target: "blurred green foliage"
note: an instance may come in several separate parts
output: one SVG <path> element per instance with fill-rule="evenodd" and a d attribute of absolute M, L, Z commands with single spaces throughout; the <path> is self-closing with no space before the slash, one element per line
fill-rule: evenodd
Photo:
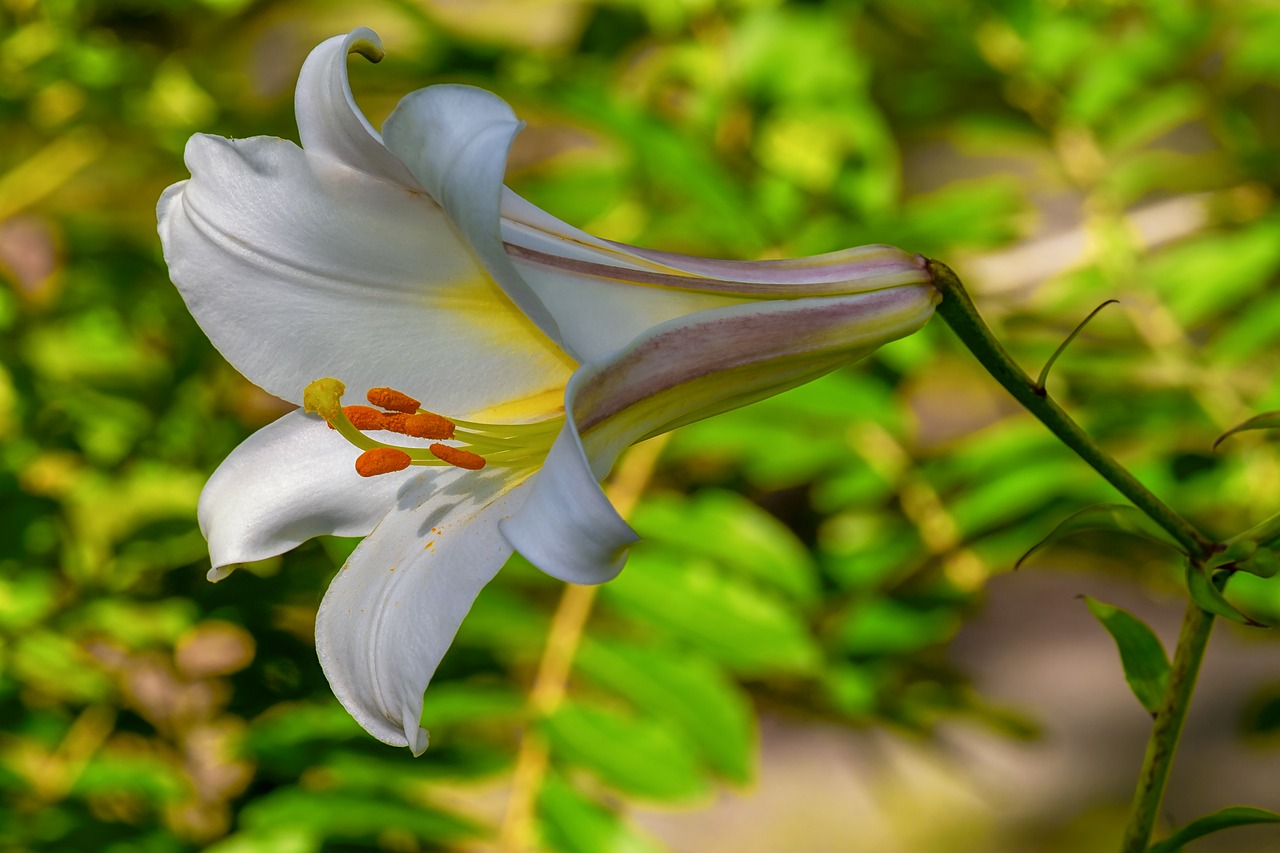
<path fill-rule="evenodd" d="M 517 559 L 482 596 L 428 694 L 424 716 L 433 746 L 419 762 L 366 736 L 329 695 L 310 640 L 318 598 L 352 543 L 318 541 L 211 586 L 194 508 L 204 478 L 241 438 L 286 410 L 221 362 L 168 284 L 154 231 L 154 199 L 185 173 L 180 152 L 191 132 L 295 137 L 290 94 L 300 60 L 319 40 L 364 24 L 380 31 L 389 52 L 381 66 L 351 65 L 357 96 L 376 123 L 404 93 L 436 81 L 467 81 L 498 91 L 530 122 L 514 152 L 509 182 L 533 201 L 595 234 L 667 250 L 743 258 L 791 256 L 885 241 L 948 260 L 965 278 L 1017 357 L 1033 371 L 1096 303 L 1118 297 L 1056 365 L 1049 389 L 1157 493 L 1215 535 L 1230 536 L 1276 511 L 1280 455 L 1264 433 L 1241 434 L 1214 455 L 1212 438 L 1254 413 L 1280 407 L 1280 218 L 1273 201 L 1280 179 L 1280 12 L 1268 0 L 948 0 L 781 3 L 774 0 L 376 0 L 355 15 L 346 4 L 247 0 L 0 0 L 0 814 L 0 849 L 20 851 L 295 851 L 475 849 L 494 837 L 501 810 L 484 806 L 509 786 L 521 726 L 545 736 L 550 761 L 537 798 L 540 843 L 566 853 L 664 849 L 625 819 L 631 803 L 704 804 L 718 787 L 748 785 L 756 772 L 757 712 L 923 733 L 958 715 L 1012 733 L 1011 716 L 978 697 L 948 659 L 947 644 L 980 601 L 984 585 L 1072 511 L 1116 496 L 1004 397 L 938 323 L 858 365 L 785 395 L 678 432 L 634 521 L 645 538 L 622 577 L 604 588 L 576 656 L 567 701 L 541 719 L 526 697 L 560 589 Z M 1056 545 L 1076 562 L 1176 591 L 1182 576 L 1162 552 L 1104 536 Z M 1252 577 L 1227 589 L 1237 605 L 1263 621 L 1280 620 L 1280 581 Z M 1275 729 L 1275 687 L 1254 721 L 1259 732 Z"/>

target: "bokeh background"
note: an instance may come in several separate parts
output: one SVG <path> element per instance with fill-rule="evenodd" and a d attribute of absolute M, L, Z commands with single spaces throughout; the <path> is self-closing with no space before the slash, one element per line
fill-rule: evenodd
<path fill-rule="evenodd" d="M 631 485 L 648 480 L 632 518 L 645 537 L 621 578 L 599 590 L 577 640 L 556 615 L 563 588 L 516 560 L 482 596 L 425 700 L 432 748 L 418 761 L 365 735 L 332 699 L 315 658 L 311 628 L 322 591 L 354 542 L 319 540 L 211 586 L 194 508 L 204 478 L 240 440 L 287 409 L 237 375 L 208 344 L 167 279 L 154 229 L 154 200 L 185 175 L 181 150 L 191 132 L 295 137 L 291 89 L 305 53 L 322 39 L 367 24 L 383 35 L 389 57 L 377 66 L 353 59 L 353 88 L 376 124 L 405 92 L 439 81 L 468 82 L 498 91 L 528 123 L 514 150 L 508 183 L 540 205 L 597 235 L 672 251 L 745 259 L 795 256 L 884 241 L 948 261 L 1016 356 L 1032 372 L 1093 306 L 1117 298 L 1071 346 L 1050 377 L 1050 391 L 1157 493 L 1213 534 L 1232 535 L 1280 509 L 1280 448 L 1264 434 L 1243 434 L 1211 453 L 1214 436 L 1256 412 L 1280 407 L 1280 213 L 1280 6 L 1270 0 L 831 0 L 374 0 L 359 5 L 295 0 L 0 0 L 0 850 L 128 853 L 491 850 L 534 844 L 549 851 L 1073 851 L 1115 846 L 1150 720 L 1126 690 L 1114 646 L 1077 597 L 1084 593 L 1134 610 L 1171 642 L 1182 604 L 1178 565 L 1155 547 L 1107 533 L 1072 537 L 1011 572 L 1014 561 L 1073 510 L 1118 496 L 1002 394 L 939 322 L 857 365 L 775 399 L 685 429 L 640 451 Z M 1270 631 L 1219 625 L 1165 807 L 1174 824 L 1234 803 L 1280 808 L 1280 646 Z M 1280 619 L 1280 582 L 1241 578 L 1229 594 L 1258 617 Z M 570 669 L 566 690 L 531 691 L 551 635 Z M 1277 850 L 1280 831 L 1249 828 L 1196 849 Z"/>

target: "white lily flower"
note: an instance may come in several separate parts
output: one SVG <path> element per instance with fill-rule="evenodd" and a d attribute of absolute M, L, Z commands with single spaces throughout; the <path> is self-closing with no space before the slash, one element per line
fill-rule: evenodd
<path fill-rule="evenodd" d="M 506 103 L 486 91 L 458 85 L 433 86 L 405 96 L 378 134 L 355 105 L 346 77 L 349 52 L 380 60 L 378 36 L 360 29 L 318 45 L 303 65 L 295 99 L 302 147 L 276 138 L 192 137 L 185 156 L 193 177 L 169 188 L 158 203 L 159 229 L 171 275 L 197 322 L 228 361 L 263 389 L 309 410 L 290 413 L 248 438 L 214 473 L 200 498 L 199 517 L 217 581 L 235 565 L 283 553 L 315 535 L 367 536 L 332 582 L 318 612 L 316 638 L 321 664 L 337 696 L 359 723 L 378 739 L 422 753 L 428 734 L 418 726 L 424 690 L 476 596 L 515 549 L 551 575 L 576 583 L 599 583 L 617 575 L 636 536 L 598 486 L 624 448 L 651 435 L 757 400 L 817 377 L 925 324 L 939 298 L 919 260 L 891 246 L 869 246 L 809 259 L 747 263 L 691 258 L 632 248 L 586 235 L 525 202 L 502 185 L 508 149 L 521 124 Z M 381 410 L 340 405 L 344 385 L 370 394 Z M 419 413 L 419 400 L 448 418 Z"/>

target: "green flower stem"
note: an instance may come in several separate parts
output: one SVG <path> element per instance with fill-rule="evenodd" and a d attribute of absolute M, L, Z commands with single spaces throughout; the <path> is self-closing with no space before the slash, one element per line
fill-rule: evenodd
<path fill-rule="evenodd" d="M 1064 443 L 1100 474 L 1130 501 L 1175 538 L 1194 559 L 1205 558 L 1216 549 L 1213 543 L 1153 494 L 1099 446 L 1018 366 L 995 338 L 978 313 L 958 277 L 945 264 L 927 259 L 927 268 L 943 297 L 937 312 L 990 374 Z"/>
<path fill-rule="evenodd" d="M 927 268 L 944 298 L 937 311 L 990 374 L 1058 437 L 1143 512 L 1173 536 L 1197 564 L 1215 552 L 1217 546 L 1138 482 L 1130 473 L 1100 448 L 1010 357 L 980 317 L 957 275 L 942 263 L 928 259 Z M 1139 853 L 1146 850 L 1160 807 L 1168 775 L 1213 623 L 1214 616 L 1190 600 L 1185 614 L 1167 686 L 1151 732 L 1129 822 L 1124 835 L 1122 853 Z"/>
<path fill-rule="evenodd" d="M 1184 616 L 1167 686 L 1150 735 L 1129 819 L 1121 847 L 1122 853 L 1141 853 L 1146 850 L 1158 815 L 1166 783 L 1214 621 L 1214 616 L 1201 608 L 1193 601 L 1189 601 Z"/>

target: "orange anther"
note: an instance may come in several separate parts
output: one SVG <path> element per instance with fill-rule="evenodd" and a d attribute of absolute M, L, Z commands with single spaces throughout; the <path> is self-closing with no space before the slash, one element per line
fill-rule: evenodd
<path fill-rule="evenodd" d="M 421 404 L 416 400 L 403 393 L 390 388 L 371 388 L 367 394 L 367 398 L 370 403 L 384 409 L 410 414 L 416 413 Z"/>
<path fill-rule="evenodd" d="M 381 414 L 381 424 L 380 428 L 386 430 L 402 434 L 405 434 L 405 430 L 404 425 L 407 418 L 412 416 L 399 412 L 385 412 Z"/>
<path fill-rule="evenodd" d="M 423 412 L 406 416 L 403 423 L 403 432 L 407 435 L 425 439 L 453 439 L 457 425 L 448 419 L 438 414 L 427 412 Z"/>
<path fill-rule="evenodd" d="M 388 447 L 380 447 L 363 452 L 357 459 L 355 463 L 356 472 L 361 476 L 368 477 L 403 470 L 409 466 L 412 460 L 408 454 L 402 450 Z"/>
<path fill-rule="evenodd" d="M 470 470 L 478 470 L 485 467 L 486 461 L 483 457 L 472 452 L 438 443 L 433 443 L 428 448 L 431 453 L 439 459 L 454 466 Z"/>
<path fill-rule="evenodd" d="M 343 407 L 344 413 L 353 426 L 362 431 L 369 430 L 386 429 L 384 422 L 387 417 L 385 413 L 368 406 L 352 405 Z"/>

